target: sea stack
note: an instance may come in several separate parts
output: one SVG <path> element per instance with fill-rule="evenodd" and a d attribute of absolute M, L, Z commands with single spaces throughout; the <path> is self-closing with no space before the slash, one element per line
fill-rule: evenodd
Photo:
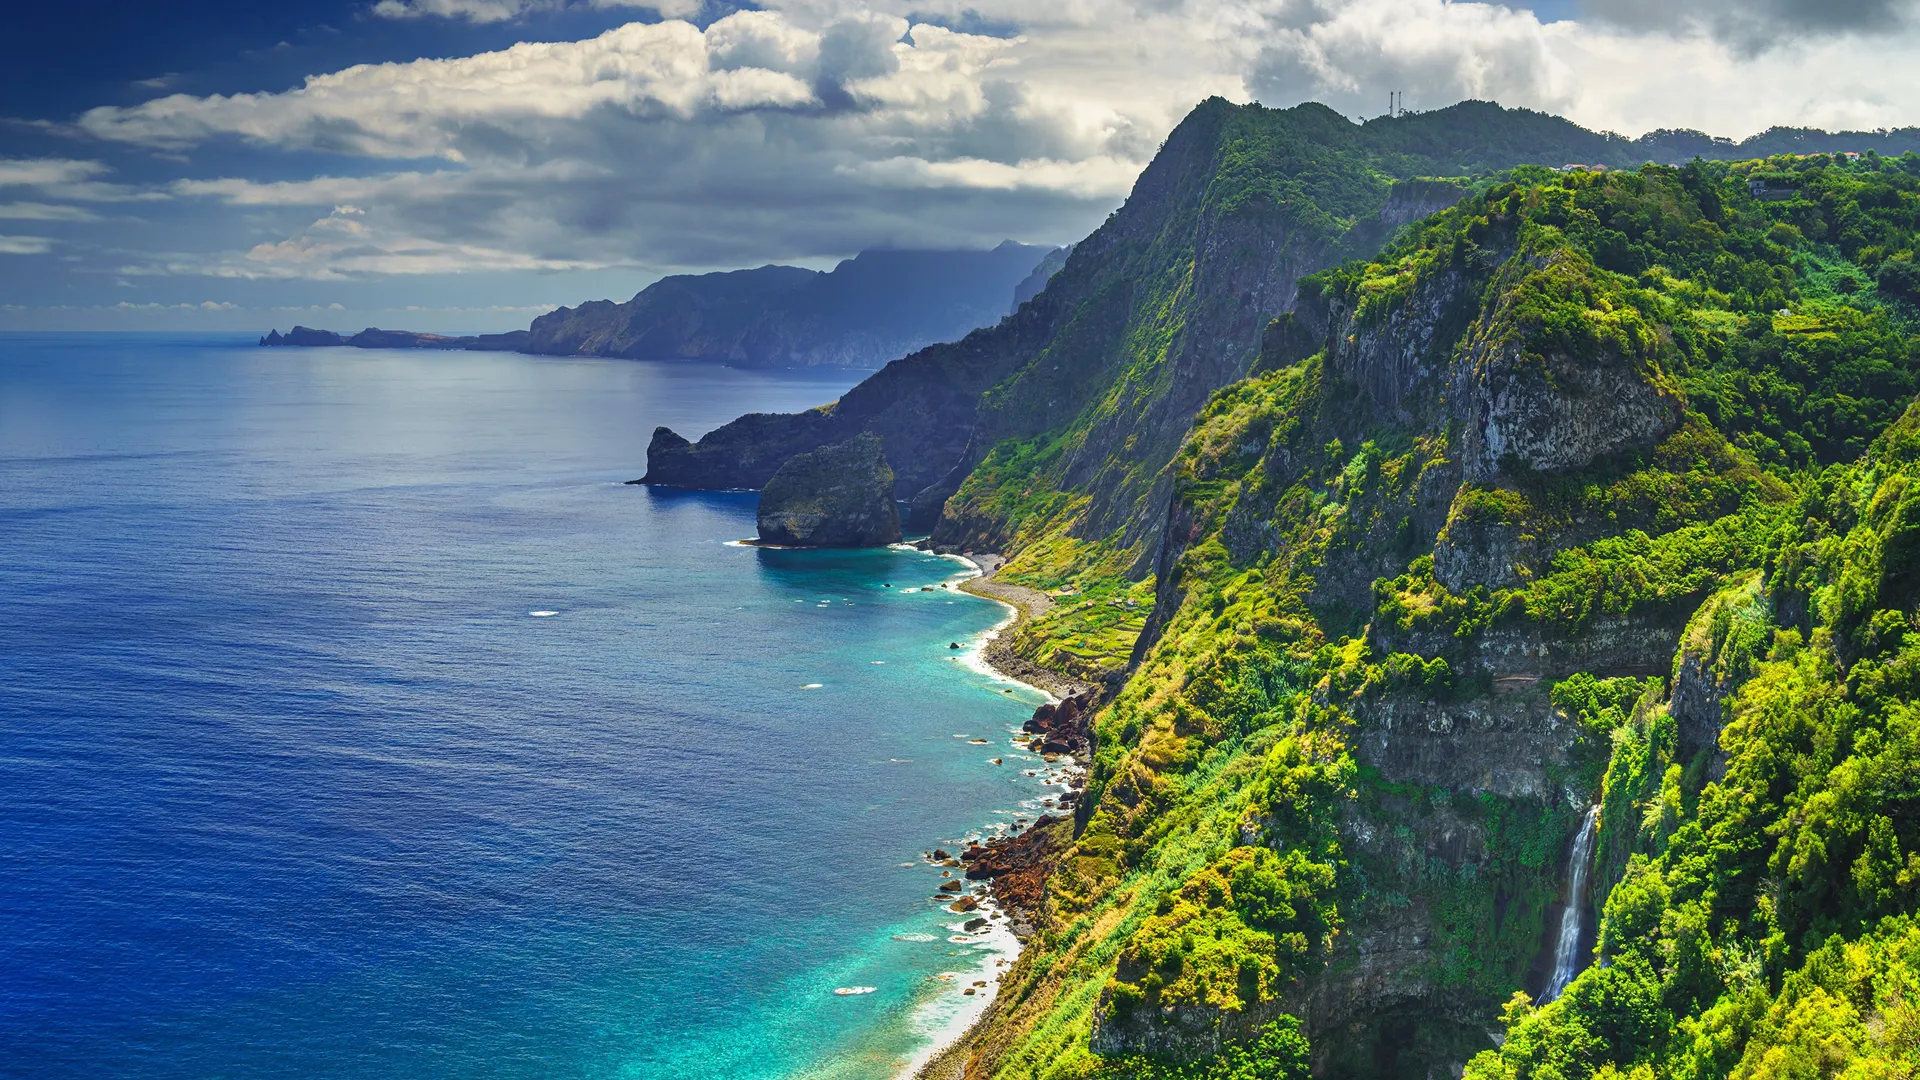
<path fill-rule="evenodd" d="M 756 516 L 760 541 L 783 546 L 820 547 L 857 547 L 886 545 L 901 540 L 899 515 L 893 492 L 895 478 L 878 436 L 867 432 L 845 442 L 791 457 L 763 487 Z"/>

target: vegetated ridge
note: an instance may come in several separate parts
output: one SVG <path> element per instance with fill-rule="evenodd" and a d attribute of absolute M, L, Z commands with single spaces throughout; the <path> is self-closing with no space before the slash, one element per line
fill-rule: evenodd
<path fill-rule="evenodd" d="M 1042 286 L 1058 264 L 1057 250 L 1005 242 L 990 250 L 870 250 L 843 261 L 829 272 L 775 264 L 754 269 L 662 278 L 623 303 L 595 301 L 541 315 L 525 331 L 464 337 L 369 329 L 350 336 L 298 326 L 284 336 L 273 330 L 260 344 L 518 351 L 532 354 L 715 362 L 743 368 L 841 367 L 875 369 L 894 358 L 935 342 L 956 340 L 978 327 L 993 324 Z"/>
<path fill-rule="evenodd" d="M 746 417 L 694 444 L 660 433 L 649 479 L 752 487 L 793 454 L 871 430 L 941 545 L 1008 553 L 1000 578 L 1054 596 L 1012 644 L 1026 657 L 1100 684 L 1087 786 L 1030 907 L 1034 933 L 983 1023 L 934 1071 L 971 1077 L 1470 1077 L 1480 1080 L 1909 1076 L 1920 1067 L 1920 720 L 1920 339 L 1920 154 L 1806 155 L 1560 172 L 1521 162 L 1622 164 L 1647 157 L 1645 145 L 1584 132 L 1560 119 L 1478 105 L 1355 126 L 1314 105 L 1279 112 L 1210 101 L 1183 123 L 1108 225 L 1078 245 L 1053 283 L 999 327 L 894 363 L 832 406 L 791 417 Z M 1543 1004 L 1576 833 L 1592 805 L 1601 807 L 1587 897 L 1598 925 L 1586 966 L 1558 1000 Z"/>

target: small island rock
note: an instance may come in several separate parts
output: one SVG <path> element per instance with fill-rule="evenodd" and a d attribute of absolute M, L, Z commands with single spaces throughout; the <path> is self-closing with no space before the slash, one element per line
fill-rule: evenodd
<path fill-rule="evenodd" d="M 880 438 L 866 432 L 846 442 L 792 457 L 773 475 L 761 492 L 757 517 L 758 533 L 762 542 L 787 546 L 824 547 L 881 546 L 901 539 L 898 508 L 893 496 L 894 474 L 885 457 Z"/>

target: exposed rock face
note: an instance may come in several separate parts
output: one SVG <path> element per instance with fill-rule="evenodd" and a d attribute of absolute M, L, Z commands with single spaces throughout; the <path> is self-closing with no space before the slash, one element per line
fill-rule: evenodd
<path fill-rule="evenodd" d="M 1594 616 L 1575 633 L 1546 632 L 1536 623 L 1498 624 L 1464 640 L 1448 632 L 1401 632 L 1375 625 L 1371 644 L 1384 655 L 1394 652 L 1447 657 L 1458 671 L 1483 671 L 1495 679 L 1524 678 L 1561 679 L 1582 670 L 1610 677 L 1665 675 L 1670 670 L 1676 642 L 1687 614 L 1684 610 L 1617 616 Z"/>
<path fill-rule="evenodd" d="M 1450 519 L 1436 541 L 1433 553 L 1435 579 L 1457 594 L 1477 585 L 1506 589 L 1522 584 L 1521 569 L 1541 562 L 1541 545 L 1529 534 L 1522 533 L 1512 524 L 1502 521 L 1490 521 L 1467 513 Z"/>
<path fill-rule="evenodd" d="M 757 517 L 759 537 L 763 542 L 786 546 L 825 547 L 877 546 L 897 542 L 901 537 L 898 509 L 893 497 L 894 477 L 877 436 L 863 434 L 850 441 L 792 457 L 776 472 L 761 493 Z"/>
<path fill-rule="evenodd" d="M 1041 705 L 1023 726 L 1024 731 L 1037 737 L 1035 749 L 1045 754 L 1065 754 L 1084 758 L 1091 754 L 1089 725 L 1095 710 L 1094 699 L 1089 693 L 1067 697 L 1057 703 Z"/>
<path fill-rule="evenodd" d="M 1752 653 L 1759 643 L 1744 639 L 1743 628 L 1765 626 L 1770 604 L 1757 574 L 1710 597 L 1689 621 L 1674 659 L 1670 711 L 1676 723 L 1677 744 L 1676 760 L 1685 760 L 1702 751 L 1709 751 L 1708 778 L 1717 780 L 1724 772 L 1727 759 L 1718 742 L 1725 720 L 1725 703 L 1753 673 Z"/>
<path fill-rule="evenodd" d="M 959 858 L 968 866 L 964 874 L 969 880 L 991 880 L 995 897 L 1012 910 L 1023 913 L 1035 911 L 1044 900 L 1046 880 L 1056 856 L 1071 841 L 1072 831 L 1067 819 L 1041 815 L 1030 828 L 1014 836 L 996 839 L 983 846 L 975 846 L 962 853 Z"/>
<path fill-rule="evenodd" d="M 1287 130 L 1293 139 L 1338 142 L 1355 138 L 1353 125 L 1316 105 L 1280 112 L 1237 108 L 1218 98 L 1203 104 L 1175 129 L 1120 211 L 1068 253 L 1045 287 L 999 325 L 896 361 L 830 406 L 793 417 L 747 416 L 686 445 L 662 444 L 650 454 L 645 482 L 679 487 L 758 488 L 785 457 L 871 429 L 884 440 L 901 498 L 912 501 L 915 520 L 934 520 L 936 544 L 957 549 L 991 550 L 1005 541 L 1002 521 L 968 507 L 942 507 L 972 469 L 1000 443 L 1056 429 L 1080 415 L 1122 378 L 1136 387 L 1074 443 L 1060 467 L 1063 483 L 1090 491 L 1092 508 L 1081 528 L 1089 535 L 1123 529 L 1128 543 L 1147 542 L 1159 526 L 1171 494 L 1159 475 L 1184 438 L 1193 414 L 1216 389 L 1246 374 L 1259 352 L 1262 335 L 1273 317 L 1291 308 L 1300 277 L 1346 258 L 1348 240 L 1370 253 L 1394 229 L 1458 198 L 1460 189 L 1447 183 L 1380 185 L 1375 206 L 1347 233 L 1310 226 L 1260 200 L 1209 202 L 1225 145 L 1265 127 Z M 1159 336 L 1158 321 L 1179 328 L 1150 358 L 1136 351 L 1141 336 Z"/>
<path fill-rule="evenodd" d="M 1189 1061 L 1218 1054 L 1230 1041 L 1245 1041 L 1267 1017 L 1264 1009 L 1257 1014 L 1245 1011 L 1227 1011 L 1214 1006 L 1185 1004 L 1136 1009 L 1124 1016 L 1112 1007 L 1110 994 L 1102 992 L 1088 1046 L 1094 1053 L 1105 1055 L 1145 1054 L 1177 1061 Z M 1145 972 L 1133 971 L 1123 963 L 1115 976 L 1124 980 L 1136 980 Z"/>
<path fill-rule="evenodd" d="M 1490 793 L 1511 798 L 1553 799 L 1561 794 L 1553 784 L 1553 772 L 1567 767 L 1580 733 L 1577 726 L 1555 710 L 1537 679 L 1516 675 L 1496 684 L 1494 695 L 1456 702 L 1439 702 L 1423 696 L 1391 694 L 1353 706 L 1357 724 L 1354 740 L 1356 758 L 1396 783 L 1446 787 L 1475 794 Z"/>
<path fill-rule="evenodd" d="M 1299 320 L 1316 340 L 1315 348 L 1326 347 L 1328 368 L 1356 385 L 1383 419 L 1399 423 L 1432 418 L 1446 401 L 1458 362 L 1454 346 L 1472 325 L 1483 281 L 1461 268 L 1421 275 L 1406 298 L 1382 312 L 1357 309 L 1348 301 L 1313 292 L 1301 297 Z M 1485 259 L 1496 264 L 1512 255 L 1512 238 L 1503 233 L 1490 236 Z"/>
<path fill-rule="evenodd" d="M 1504 287 L 1500 304 L 1470 342 L 1458 375 L 1458 395 L 1466 403 L 1462 460 L 1467 481 L 1483 483 L 1519 468 L 1548 473 L 1581 467 L 1620 451 L 1651 447 L 1678 429 L 1683 414 L 1679 394 L 1653 380 L 1658 367 L 1650 343 L 1621 344 L 1604 339 L 1583 356 L 1570 353 L 1565 343 L 1549 339 L 1531 316 L 1518 308 L 1528 299 L 1528 281 Z M 1583 272 L 1564 265 L 1567 257 L 1558 254 L 1532 275 L 1536 279 Z"/>

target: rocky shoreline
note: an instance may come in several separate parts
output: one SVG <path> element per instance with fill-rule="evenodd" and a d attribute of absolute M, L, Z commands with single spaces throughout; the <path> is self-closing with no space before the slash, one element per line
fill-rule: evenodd
<path fill-rule="evenodd" d="M 1011 645 L 1012 633 L 1028 622 L 1044 615 L 1054 606 L 1052 597 L 1037 589 L 996 580 L 998 572 L 1006 561 L 1001 555 L 989 553 L 968 553 L 958 556 L 978 567 L 981 575 L 962 581 L 958 587 L 969 593 L 998 601 L 1014 608 L 1017 615 L 1011 623 L 994 631 L 983 647 L 982 657 L 989 666 L 1007 678 L 1034 686 L 1061 700 L 1097 693 L 1097 687 L 1058 671 L 1043 667 L 1015 653 Z"/>
<path fill-rule="evenodd" d="M 982 572 L 959 585 L 962 590 L 1007 604 L 1017 610 L 1014 619 L 994 632 L 982 648 L 982 657 L 999 675 L 1043 689 L 1057 700 L 1039 706 L 1022 728 L 1021 743 L 1051 766 L 1068 761 L 1070 789 L 1054 800 L 1056 813 L 1043 813 L 1026 829 L 970 846 L 955 856 L 938 849 L 928 855 L 940 864 L 963 867 L 965 880 L 986 883 L 989 896 L 1007 919 L 1009 928 L 1021 942 L 1032 936 L 1044 897 L 1046 878 L 1074 837 L 1074 811 L 1079 807 L 1092 748 L 1090 722 L 1098 706 L 1098 689 L 1013 654 L 1004 632 L 1044 613 L 1053 606 L 1051 598 L 1038 590 L 993 580 L 1004 560 L 995 554 L 962 555 Z M 964 1080 L 976 1035 L 999 1003 L 996 999 L 972 1026 L 934 1054 L 913 1075 L 920 1080 Z"/>

